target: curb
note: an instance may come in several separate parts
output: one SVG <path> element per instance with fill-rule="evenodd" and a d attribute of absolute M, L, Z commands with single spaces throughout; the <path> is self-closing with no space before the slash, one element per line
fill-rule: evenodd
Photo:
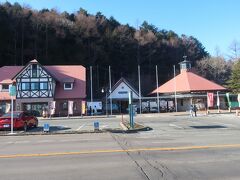
<path fill-rule="evenodd" d="M 79 119 L 88 119 L 103 118 L 116 118 L 116 116 L 112 115 L 108 115 L 110 116 L 79 116 L 65 117 L 56 117 L 48 118 L 38 117 L 39 120 L 44 120 L 42 121 L 47 120 L 52 120 L 50 121 L 55 120 L 64 120 Z"/>
<path fill-rule="evenodd" d="M 30 133 L 24 133 L 8 134 L 9 133 L 4 134 L 0 134 L 0 136 L 23 136 L 38 135 L 58 135 L 73 134 L 85 134 L 89 133 L 87 134 L 100 133 L 106 133 L 109 131 L 99 130 L 97 131 L 78 131 L 80 132 L 75 131 L 59 132 L 46 132 Z"/>
<path fill-rule="evenodd" d="M 127 129 L 129 128 L 122 122 L 120 124 L 123 129 L 126 133 L 132 133 L 140 131 L 148 131 L 152 130 L 152 128 L 147 126 L 145 126 L 141 124 L 135 122 L 135 124 L 137 124 L 143 126 L 142 128 L 131 129 Z"/>

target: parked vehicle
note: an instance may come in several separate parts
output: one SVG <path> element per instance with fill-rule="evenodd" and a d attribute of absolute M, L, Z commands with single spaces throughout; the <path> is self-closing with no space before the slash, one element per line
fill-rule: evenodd
<path fill-rule="evenodd" d="M 150 110 L 151 113 L 157 113 L 158 112 L 158 108 L 156 107 L 151 107 Z"/>
<path fill-rule="evenodd" d="M 24 129 L 24 131 L 27 131 L 27 129 L 33 127 L 37 127 L 38 125 L 38 119 L 34 116 L 28 113 L 29 112 L 18 111 L 14 111 L 13 114 L 13 128 L 16 129 Z M 5 114 L 0 117 L 0 129 L 10 129 L 11 127 L 11 114 L 10 112 Z"/>

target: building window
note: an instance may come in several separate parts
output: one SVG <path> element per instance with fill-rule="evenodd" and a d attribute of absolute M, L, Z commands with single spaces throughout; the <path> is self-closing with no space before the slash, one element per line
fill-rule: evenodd
<path fill-rule="evenodd" d="M 8 91 L 9 89 L 9 85 L 7 84 L 2 84 L 2 91 Z"/>
<path fill-rule="evenodd" d="M 39 83 L 37 82 L 32 82 L 31 85 L 31 90 L 39 90 Z"/>
<path fill-rule="evenodd" d="M 37 64 L 32 64 L 32 77 L 35 78 L 37 77 Z"/>
<path fill-rule="evenodd" d="M 73 83 L 64 83 L 64 90 L 72 90 L 73 86 Z"/>
<path fill-rule="evenodd" d="M 46 82 L 41 82 L 40 85 L 40 90 L 48 90 L 48 83 Z"/>
<path fill-rule="evenodd" d="M 30 90 L 30 83 L 23 83 L 21 84 L 22 86 L 22 90 Z"/>

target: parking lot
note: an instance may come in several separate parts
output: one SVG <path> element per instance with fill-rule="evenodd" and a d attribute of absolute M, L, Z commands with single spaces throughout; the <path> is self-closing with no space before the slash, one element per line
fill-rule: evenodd
<path fill-rule="evenodd" d="M 136 116 L 135 120 L 140 123 L 153 128 L 151 131 L 143 131 L 132 133 L 102 133 L 66 134 L 46 136 L 13 136 L 1 137 L 0 150 L 0 159 L 3 179 L 7 179 L 10 173 L 12 179 L 31 179 L 33 176 L 39 179 L 43 177 L 50 177 L 57 179 L 67 179 L 69 171 L 75 180 L 81 177 L 88 177 L 88 179 L 107 179 L 108 176 L 112 179 L 181 179 L 185 180 L 189 179 L 239 179 L 240 175 L 239 169 L 240 161 L 240 118 L 233 113 L 217 114 L 200 114 L 196 117 L 191 117 L 186 113 L 164 113 L 162 114 L 145 114 Z M 121 116 L 112 117 L 70 118 L 40 119 L 38 128 L 29 131 L 42 131 L 42 127 L 44 123 L 48 123 L 56 132 L 79 131 L 93 131 L 93 123 L 97 120 L 100 124 L 100 129 L 113 128 L 111 129 L 120 128 Z M 14 174 L 21 174 L 21 176 L 14 176 Z M 124 116 L 125 120 L 129 116 Z M 11 172 L 8 167 L 12 167 Z M 45 167 L 46 162 L 49 166 Z"/>
<path fill-rule="evenodd" d="M 153 130 L 146 133 L 154 135 L 165 133 L 177 133 L 198 132 L 202 132 L 206 131 L 211 132 L 220 132 L 232 130 L 240 130 L 240 118 L 233 113 L 225 113 L 219 114 L 217 113 L 205 115 L 205 113 L 199 113 L 197 117 L 191 117 L 186 113 L 162 113 L 158 114 L 144 114 L 135 116 L 134 120 L 139 123 L 152 128 Z M 68 117 L 55 118 L 49 119 L 39 118 L 39 124 L 38 128 L 33 128 L 28 130 L 28 132 L 43 132 L 43 127 L 46 123 L 50 125 L 50 131 L 55 132 L 90 132 L 94 130 L 94 122 L 99 122 L 99 126 L 100 130 L 117 130 L 122 129 L 119 123 L 123 120 L 129 120 L 129 115 L 118 115 L 116 116 L 108 116 L 110 117 L 103 116 L 81 117 L 74 117 L 66 118 Z M 17 130 L 16 133 L 21 134 L 25 133 L 21 130 Z M 0 131 L 1 134 L 6 134 L 8 131 Z"/>

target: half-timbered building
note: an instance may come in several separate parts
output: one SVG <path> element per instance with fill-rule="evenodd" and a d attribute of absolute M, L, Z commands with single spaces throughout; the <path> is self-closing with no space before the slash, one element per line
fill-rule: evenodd
<path fill-rule="evenodd" d="M 44 110 L 50 110 L 50 104 L 54 104 L 54 114 L 60 116 L 68 115 L 68 105 L 69 101 L 73 101 L 73 115 L 78 115 L 82 112 L 81 108 L 82 100 L 84 100 L 86 96 L 86 86 L 85 67 L 77 65 L 71 66 L 72 65 L 66 66 L 43 66 L 36 60 L 32 60 L 25 66 L 7 66 L 0 68 L 0 75 L 3 74 L 4 76 L 0 81 L 0 101 L 8 102 L 10 98 L 7 91 L 8 90 L 4 91 L 6 87 L 15 82 L 16 86 L 15 109 L 18 110 L 22 110 L 35 111 L 41 115 Z M 6 107 L 1 111 L 7 111 L 8 109 Z M 8 76 L 7 72 L 11 72 Z M 5 99 L 2 98 L 5 96 Z"/>

